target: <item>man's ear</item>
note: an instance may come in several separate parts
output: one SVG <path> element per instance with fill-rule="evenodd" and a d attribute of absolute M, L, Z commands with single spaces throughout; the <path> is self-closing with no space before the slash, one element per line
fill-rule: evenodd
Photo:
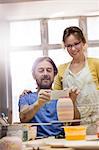
<path fill-rule="evenodd" d="M 83 47 L 84 52 L 87 51 L 88 45 L 86 42 Z"/>

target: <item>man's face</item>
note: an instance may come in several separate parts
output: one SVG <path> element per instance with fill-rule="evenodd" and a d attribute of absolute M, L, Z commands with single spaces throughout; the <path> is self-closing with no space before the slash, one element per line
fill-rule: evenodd
<path fill-rule="evenodd" d="M 37 83 L 39 89 L 51 89 L 53 81 L 54 81 L 54 70 L 52 64 L 46 60 L 45 60 L 41 62 L 37 65 L 37 66 L 35 70 L 35 79 Z"/>

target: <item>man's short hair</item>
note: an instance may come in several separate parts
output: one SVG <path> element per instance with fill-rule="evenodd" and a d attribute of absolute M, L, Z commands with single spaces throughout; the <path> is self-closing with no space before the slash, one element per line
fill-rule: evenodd
<path fill-rule="evenodd" d="M 32 74 L 34 78 L 35 76 L 35 70 L 38 64 L 43 61 L 45 60 L 49 62 L 53 67 L 54 71 L 54 75 L 55 77 L 58 72 L 58 70 L 53 60 L 49 57 L 38 57 L 33 64 L 32 69 Z"/>

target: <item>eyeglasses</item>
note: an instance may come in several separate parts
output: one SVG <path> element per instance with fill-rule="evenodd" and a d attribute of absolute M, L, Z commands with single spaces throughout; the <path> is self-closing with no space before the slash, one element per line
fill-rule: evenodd
<path fill-rule="evenodd" d="M 77 50 L 80 46 L 81 41 L 80 41 L 76 43 L 74 43 L 73 45 L 69 44 L 64 46 L 68 49 L 72 49 L 72 47 L 76 48 Z"/>

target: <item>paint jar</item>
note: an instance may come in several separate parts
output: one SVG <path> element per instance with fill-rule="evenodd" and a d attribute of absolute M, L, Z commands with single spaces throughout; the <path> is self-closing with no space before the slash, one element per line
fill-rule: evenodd
<path fill-rule="evenodd" d="M 23 125 L 23 132 L 22 141 L 28 141 L 28 125 Z"/>
<path fill-rule="evenodd" d="M 86 126 L 64 126 L 65 135 L 65 139 L 68 140 L 85 140 L 86 138 Z"/>
<path fill-rule="evenodd" d="M 7 136 L 11 136 L 9 137 L 14 136 L 19 137 L 21 140 L 23 135 L 21 134 L 23 134 L 22 127 L 22 125 L 20 124 L 11 124 L 13 125 L 8 125 Z"/>
<path fill-rule="evenodd" d="M 28 129 L 28 140 L 34 140 L 36 138 L 37 134 L 37 126 L 32 126 L 30 125 Z"/>

